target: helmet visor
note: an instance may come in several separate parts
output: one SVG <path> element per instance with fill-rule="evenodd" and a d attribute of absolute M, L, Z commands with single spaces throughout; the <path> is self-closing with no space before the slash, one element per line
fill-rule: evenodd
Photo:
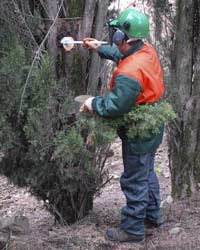
<path fill-rule="evenodd" d="M 118 19 L 114 19 L 109 21 L 109 26 L 112 27 L 119 27 L 119 23 Z"/>
<path fill-rule="evenodd" d="M 109 31 L 109 42 L 111 46 L 113 43 L 113 36 L 116 31 L 118 27 L 119 23 L 117 19 L 112 19 L 114 20 L 110 20 L 108 23 Z"/>

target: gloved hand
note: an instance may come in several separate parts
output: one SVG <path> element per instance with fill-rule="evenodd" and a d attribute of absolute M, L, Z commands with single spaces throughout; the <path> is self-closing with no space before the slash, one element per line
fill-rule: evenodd
<path fill-rule="evenodd" d="M 97 42 L 99 41 L 93 38 L 84 38 L 83 41 L 84 42 L 83 47 L 86 49 L 92 49 L 96 51 L 97 51 L 97 48 L 102 44 L 100 44 Z M 96 41 L 97 43 L 93 43 Z"/>
<path fill-rule="evenodd" d="M 93 113 L 92 104 L 92 102 L 95 97 L 91 97 L 85 100 L 85 101 L 81 106 L 79 111 L 82 112 L 90 111 L 88 112 Z"/>

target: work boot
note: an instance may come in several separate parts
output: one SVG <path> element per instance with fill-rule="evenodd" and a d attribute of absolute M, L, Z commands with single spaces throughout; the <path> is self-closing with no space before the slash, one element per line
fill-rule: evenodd
<path fill-rule="evenodd" d="M 106 239 L 113 241 L 122 242 L 143 242 L 145 238 L 144 235 L 136 235 L 127 233 L 119 228 L 111 228 L 106 231 Z"/>

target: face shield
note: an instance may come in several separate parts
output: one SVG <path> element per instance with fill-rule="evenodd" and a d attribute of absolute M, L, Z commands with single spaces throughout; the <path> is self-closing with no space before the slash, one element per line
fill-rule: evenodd
<path fill-rule="evenodd" d="M 109 26 L 109 44 L 112 45 L 113 45 L 113 36 L 117 29 L 116 27 Z"/>
<path fill-rule="evenodd" d="M 117 20 L 115 18 L 114 20 L 110 20 L 108 23 L 109 33 L 109 41 L 110 45 L 113 45 L 113 36 L 116 31 L 117 31 L 118 27 L 118 25 L 119 25 Z"/>
<path fill-rule="evenodd" d="M 109 42 L 111 46 L 114 42 L 114 44 L 119 45 L 122 41 L 127 40 L 129 39 L 127 35 L 122 31 L 118 28 L 120 28 L 119 22 L 118 24 L 117 20 L 113 20 L 109 22 Z"/>

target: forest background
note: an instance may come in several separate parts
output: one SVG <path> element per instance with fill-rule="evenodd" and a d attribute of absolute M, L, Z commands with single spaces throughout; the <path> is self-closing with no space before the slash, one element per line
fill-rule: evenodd
<path fill-rule="evenodd" d="M 169 167 L 171 171 L 172 195 L 173 199 L 184 199 L 195 196 L 198 192 L 200 184 L 200 103 L 199 99 L 200 59 L 199 41 L 200 33 L 200 5 L 198 0 L 183 1 L 179 0 L 175 1 L 122 1 L 100 1 L 84 0 L 71 1 L 32 0 L 28 1 L 14 0 L 2 0 L 0 4 L 0 82 L 1 86 L 0 101 L 1 106 L 0 127 L 1 173 L 7 177 L 13 183 L 21 187 L 27 187 L 33 195 L 44 202 L 44 206 L 54 215 L 56 221 L 66 226 L 86 216 L 93 207 L 94 198 L 110 179 L 109 173 L 105 163 L 109 156 L 107 153 L 114 136 L 96 120 L 81 117 L 78 111 L 78 105 L 74 101 L 75 96 L 81 94 L 105 94 L 107 90 L 107 84 L 113 64 L 101 61 L 97 55 L 77 45 L 70 53 L 65 53 L 60 43 L 62 36 L 71 36 L 75 39 L 81 40 L 85 37 L 94 37 L 100 40 L 108 40 L 108 28 L 106 24 L 110 18 L 116 17 L 120 8 L 135 7 L 147 13 L 151 22 L 151 34 L 148 40 L 155 45 L 160 57 L 165 75 L 166 97 L 172 105 L 177 114 L 177 119 L 166 127 L 169 146 Z M 90 145 L 91 134 L 95 143 Z"/>

